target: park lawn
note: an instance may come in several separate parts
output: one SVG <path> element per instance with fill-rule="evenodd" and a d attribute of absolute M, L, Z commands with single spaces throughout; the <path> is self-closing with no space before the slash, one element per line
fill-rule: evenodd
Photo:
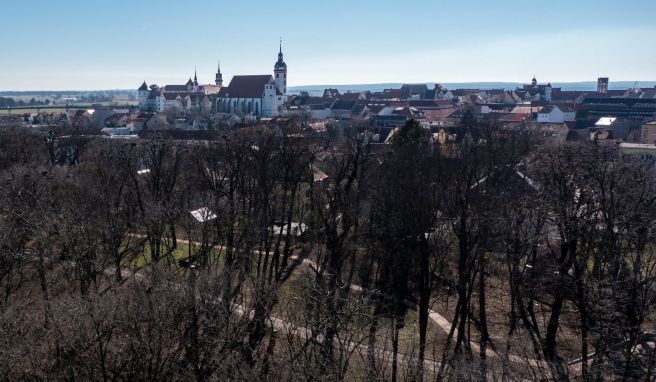
<path fill-rule="evenodd" d="M 126 258 L 126 266 L 135 269 L 139 269 L 151 262 L 150 255 L 150 244 L 145 243 L 142 251 L 137 256 Z M 173 251 L 171 255 L 175 262 L 186 259 L 190 256 L 190 248 L 188 243 L 178 243 L 177 247 Z M 212 251 L 212 255 L 210 261 L 214 261 L 221 255 L 221 248 L 214 248 Z M 191 256 L 195 252 L 192 245 L 191 252 Z M 167 252 L 167 249 L 162 248 L 163 253 Z M 159 261 L 167 261 L 165 257 Z"/>

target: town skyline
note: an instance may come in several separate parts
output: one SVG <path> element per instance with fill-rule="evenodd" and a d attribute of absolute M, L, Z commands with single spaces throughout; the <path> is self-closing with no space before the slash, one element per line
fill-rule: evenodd
<path fill-rule="evenodd" d="M 219 58 L 227 81 L 235 74 L 266 73 L 274 62 L 280 36 L 290 68 L 289 86 L 440 82 L 523 82 L 535 75 L 544 81 L 559 82 L 590 81 L 600 75 L 619 81 L 656 81 L 653 69 L 656 53 L 643 47 L 644 36 L 656 36 L 656 28 L 648 17 L 656 10 L 656 3 L 635 0 L 629 8 L 607 0 L 590 5 L 556 1 L 528 8 L 513 0 L 490 7 L 481 2 L 464 5 L 413 1 L 403 8 L 411 10 L 411 16 L 402 16 L 387 4 L 368 1 L 358 2 L 352 12 L 340 12 L 347 3 L 301 5 L 296 1 L 284 1 L 274 8 L 256 0 L 247 6 L 203 1 L 181 4 L 165 1 L 155 8 L 152 2 L 129 3 L 119 0 L 113 8 L 100 10 L 83 2 L 73 0 L 55 4 L 43 1 L 6 4 L 8 15 L 29 15 L 33 23 L 26 27 L 18 16 L 10 18 L 0 28 L 3 35 L 12 35 L 3 48 L 15 57 L 38 57 L 31 60 L 0 60 L 0 90 L 64 90 L 129 89 L 144 80 L 154 83 L 178 83 L 191 76 L 196 67 L 201 82 L 211 83 Z M 58 20 L 75 16 L 77 23 L 62 29 Z M 112 24 L 107 28 L 98 23 L 99 11 Z M 44 36 L 55 36 L 55 43 L 44 44 Z M 182 33 L 172 33 L 171 23 L 171 19 Z M 414 22 L 403 27 L 407 19 Z"/>

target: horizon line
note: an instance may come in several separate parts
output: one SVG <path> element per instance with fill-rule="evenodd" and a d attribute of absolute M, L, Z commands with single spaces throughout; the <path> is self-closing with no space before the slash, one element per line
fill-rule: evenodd
<path fill-rule="evenodd" d="M 399 81 L 360 83 L 334 83 L 290 85 L 287 88 L 315 87 L 346 86 L 374 86 L 394 84 L 528 84 L 528 82 L 518 81 L 510 81 L 499 80 L 495 81 L 443 81 L 409 82 Z M 66 89 L 28 89 L 22 90 L 16 89 L 0 90 L 0 93 L 23 92 L 52 92 L 56 91 L 67 92 L 113 91 L 121 91 L 134 90 L 131 88 L 106 88 L 84 89 L 76 89 L 72 88 Z M 596 80 L 578 80 L 576 81 L 547 81 L 547 83 L 558 84 L 573 84 L 596 83 Z M 611 80 L 608 84 L 617 83 L 654 83 L 656 86 L 656 80 Z M 212 84 L 202 84 L 205 85 L 214 85 Z"/>

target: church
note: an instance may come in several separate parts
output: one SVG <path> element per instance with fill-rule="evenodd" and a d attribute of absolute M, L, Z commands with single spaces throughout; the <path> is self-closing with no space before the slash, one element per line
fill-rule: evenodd
<path fill-rule="evenodd" d="M 284 62 L 281 43 L 277 61 L 274 65 L 274 76 L 269 74 L 261 75 L 234 75 L 227 88 L 222 86 L 222 75 L 219 68 L 216 77 L 216 85 L 221 87 L 216 102 L 216 111 L 222 113 L 229 113 L 239 115 L 251 115 L 259 117 L 266 116 L 278 116 L 281 108 L 287 99 L 287 66 Z"/>
<path fill-rule="evenodd" d="M 279 115 L 281 108 L 287 99 L 287 66 L 284 62 L 281 43 L 277 61 L 274 65 L 274 74 L 254 75 L 234 75 L 227 88 L 223 86 L 223 78 L 219 62 L 214 85 L 199 85 L 196 74 L 183 85 L 168 85 L 161 87 L 154 85 L 148 86 L 145 81 L 138 90 L 138 98 L 140 109 L 145 111 L 164 112 L 173 109 L 180 112 L 184 111 L 189 112 L 197 111 L 208 112 L 212 109 L 217 112 L 233 114 L 244 116 L 266 117 Z"/>

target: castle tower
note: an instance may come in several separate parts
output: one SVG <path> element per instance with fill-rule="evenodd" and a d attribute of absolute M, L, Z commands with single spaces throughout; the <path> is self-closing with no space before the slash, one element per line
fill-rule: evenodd
<path fill-rule="evenodd" d="M 215 79 L 215 84 L 220 87 L 222 87 L 223 83 L 221 70 L 220 67 L 220 61 L 219 59 L 218 66 L 218 67 Z"/>
<path fill-rule="evenodd" d="M 144 81 L 140 88 L 138 88 L 138 100 L 140 108 L 145 108 L 146 104 L 149 94 L 149 90 L 147 85 L 145 81 Z"/>
<path fill-rule="evenodd" d="M 287 66 L 283 59 L 282 46 L 282 39 L 280 42 L 280 48 L 277 61 L 274 67 L 274 73 L 276 85 L 278 90 L 281 94 L 286 95 L 287 93 Z"/>

